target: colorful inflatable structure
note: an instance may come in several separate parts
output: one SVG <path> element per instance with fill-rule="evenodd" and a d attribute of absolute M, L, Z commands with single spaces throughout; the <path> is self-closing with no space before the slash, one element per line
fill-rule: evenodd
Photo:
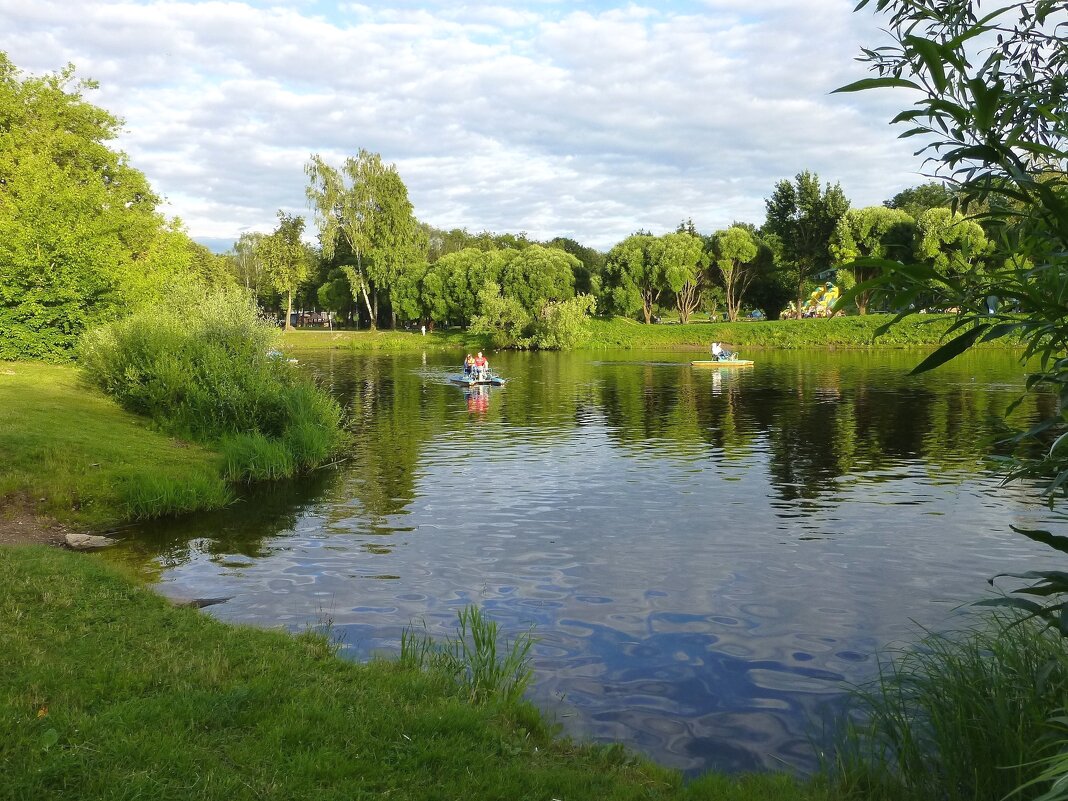
<path fill-rule="evenodd" d="M 806 317 L 828 317 L 832 315 L 834 303 L 839 299 L 839 290 L 832 282 L 828 282 L 823 286 L 818 288 L 810 294 L 810 298 L 803 303 L 799 311 L 792 301 L 783 313 L 783 317 L 801 318 Z"/>

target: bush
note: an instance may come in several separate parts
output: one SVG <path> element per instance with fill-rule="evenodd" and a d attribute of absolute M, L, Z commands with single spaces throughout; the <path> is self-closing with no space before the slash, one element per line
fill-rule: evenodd
<path fill-rule="evenodd" d="M 999 801 L 1040 775 L 1042 766 L 1034 760 L 1055 750 L 1055 730 L 1048 721 L 1068 703 L 1068 642 L 1053 629 L 1019 618 L 996 616 L 977 628 L 954 635 L 931 635 L 884 667 L 877 682 L 858 691 L 860 722 L 853 724 L 839 753 L 836 778 L 841 790 L 852 790 L 867 799 L 892 801 L 940 799 L 947 801 Z M 1020 798 L 1034 798 L 1041 791 L 1036 786 Z"/>
<path fill-rule="evenodd" d="M 589 295 L 580 295 L 569 300 L 558 302 L 547 302 L 542 308 L 534 324 L 531 339 L 533 347 L 540 349 L 553 349 L 564 350 L 573 348 L 587 335 L 589 316 L 595 305 L 595 299 Z"/>
<path fill-rule="evenodd" d="M 526 347 L 525 334 L 531 323 L 531 316 L 516 299 L 502 296 L 499 287 L 494 284 L 490 284 L 478 293 L 480 313 L 473 318 L 469 330 L 470 334 L 487 336 L 494 347 L 501 348 L 517 347 L 521 348 Z"/>
<path fill-rule="evenodd" d="M 149 306 L 84 336 L 79 359 L 86 376 L 129 410 L 148 416 L 167 433 L 220 446 L 227 458 L 229 475 L 234 478 L 279 478 L 325 461 L 340 441 L 340 406 L 270 348 L 278 332 L 260 316 L 252 300 L 239 290 L 209 293 L 187 289 L 174 292 L 168 303 Z"/>

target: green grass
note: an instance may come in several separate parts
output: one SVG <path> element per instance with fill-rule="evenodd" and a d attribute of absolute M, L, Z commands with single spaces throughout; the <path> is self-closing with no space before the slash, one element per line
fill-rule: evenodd
<path fill-rule="evenodd" d="M 744 801 L 827 798 L 815 785 L 800 785 L 781 775 L 737 779 L 711 776 L 684 786 L 679 775 L 630 756 L 620 747 L 584 747 L 556 738 L 532 706 L 495 697 L 476 704 L 441 673 L 383 660 L 361 665 L 340 659 L 324 637 L 225 625 L 192 609 L 177 609 L 95 557 L 36 547 L 0 549 L 0 642 L 4 642 L 4 670 L 0 672 L 0 800 L 156 799 L 201 801 L 255 799 L 568 799 L 718 799 Z"/>
<path fill-rule="evenodd" d="M 126 520 L 220 507 L 232 500 L 231 492 L 222 478 L 222 458 L 217 452 L 163 435 L 149 428 L 146 420 L 121 409 L 116 403 L 83 383 L 75 367 L 26 362 L 0 362 L 0 499 L 20 497 L 37 511 L 65 521 L 92 526 Z"/>
<path fill-rule="evenodd" d="M 422 335 L 417 331 L 390 330 L 328 331 L 305 329 L 285 332 L 280 339 L 286 350 L 316 350 L 341 349 L 376 352 L 407 352 L 478 349 L 487 347 L 487 339 L 458 329 L 439 330 Z"/>
<path fill-rule="evenodd" d="M 885 665 L 879 679 L 859 692 L 860 720 L 851 729 L 839 753 L 835 777 L 842 791 L 879 801 L 998 801 L 1011 797 L 1026 801 L 1039 795 L 1048 785 L 1038 783 L 1016 796 L 1013 791 L 1038 777 L 1044 765 L 1035 761 L 1063 751 L 1064 728 L 1050 723 L 1068 707 L 1068 641 L 1055 630 L 1016 618 L 992 617 L 970 631 L 928 636 L 922 642 L 896 654 L 893 661 Z"/>
<path fill-rule="evenodd" d="M 953 318 L 946 315 L 918 315 L 902 321 L 876 340 L 874 335 L 877 328 L 892 319 L 892 315 L 867 315 L 826 319 L 762 321 L 726 323 L 692 322 L 686 325 L 674 324 L 645 325 L 624 318 L 596 319 L 591 322 L 589 341 L 583 346 L 590 348 L 679 349 L 707 349 L 712 341 L 726 342 L 733 348 L 762 348 L 795 349 L 819 347 L 858 348 L 900 348 L 938 345 Z"/>
<path fill-rule="evenodd" d="M 735 348 L 765 348 L 794 349 L 828 347 L 841 348 L 891 348 L 930 347 L 940 344 L 953 316 L 931 314 L 908 317 L 877 339 L 873 336 L 877 328 L 892 319 L 892 315 L 873 315 L 815 319 L 724 323 L 692 322 L 686 325 L 674 324 L 647 325 L 625 318 L 591 319 L 587 338 L 576 347 L 583 349 L 706 350 L 712 341 L 725 342 Z M 283 341 L 287 349 L 302 350 L 340 348 L 360 351 L 417 352 L 424 350 L 461 350 L 484 349 L 489 345 L 485 339 L 456 330 L 421 334 L 401 331 L 337 331 L 297 331 L 284 334 Z M 1016 343 L 1001 340 L 990 347 L 1009 347 Z"/>

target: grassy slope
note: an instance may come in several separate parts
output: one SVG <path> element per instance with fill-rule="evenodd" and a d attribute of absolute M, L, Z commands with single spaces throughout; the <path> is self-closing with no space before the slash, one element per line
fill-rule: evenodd
<path fill-rule="evenodd" d="M 29 362 L 0 363 L 0 473 L 0 497 L 21 496 L 33 504 L 37 511 L 71 522 L 94 526 L 129 518 L 216 507 L 230 500 L 230 492 L 221 478 L 221 455 L 197 446 L 179 442 L 148 428 L 145 420 L 125 411 L 100 393 L 82 384 L 74 367 Z"/>
<path fill-rule="evenodd" d="M 952 319 L 946 315 L 917 315 L 904 320 L 875 340 L 875 329 L 892 319 L 892 315 L 870 315 L 838 318 L 727 323 L 707 323 L 645 325 L 625 318 L 591 320 L 588 338 L 579 349 L 705 350 L 714 339 L 725 342 L 736 348 L 778 348 L 782 349 L 822 347 L 891 348 L 932 346 L 939 344 Z M 422 350 L 465 350 L 485 347 L 481 339 L 459 331 L 436 332 L 425 335 L 400 331 L 346 331 L 332 332 L 300 330 L 286 333 L 283 338 L 284 346 L 295 350 L 342 348 L 365 351 L 418 352 Z"/>
<path fill-rule="evenodd" d="M 0 801 L 19 799 L 313 799 L 677 799 L 708 798 L 741 800 L 822 798 L 815 786 L 799 787 L 783 776 L 759 776 L 739 781 L 713 776 L 683 787 L 678 775 L 626 757 L 620 749 L 583 748 L 553 739 L 530 706 L 475 706 L 449 692 L 446 681 L 384 661 L 361 665 L 336 658 L 324 638 L 225 625 L 193 610 L 177 609 L 93 557 L 36 547 L 0 548 L 0 642 L 4 642 L 4 670 L 0 672 Z"/>
<path fill-rule="evenodd" d="M 347 348 L 363 351 L 402 352 L 418 352 L 422 350 L 457 350 L 482 347 L 482 339 L 464 331 L 454 330 L 429 332 L 424 336 L 419 333 L 399 330 L 326 331 L 313 329 L 301 329 L 282 333 L 281 342 L 286 349 L 317 350 Z"/>

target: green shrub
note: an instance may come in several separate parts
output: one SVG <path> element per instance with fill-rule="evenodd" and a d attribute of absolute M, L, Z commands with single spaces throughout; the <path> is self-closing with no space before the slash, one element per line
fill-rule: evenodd
<path fill-rule="evenodd" d="M 473 318 L 469 330 L 469 334 L 487 336 L 494 348 L 525 347 L 525 335 L 532 322 L 531 316 L 517 300 L 502 295 L 499 287 L 495 284 L 490 284 L 478 293 L 480 313 Z"/>
<path fill-rule="evenodd" d="M 850 726 L 844 745 L 840 748 L 834 777 L 840 788 L 865 799 L 895 801 L 999 801 L 1040 774 L 1042 766 L 1034 760 L 1053 751 L 1055 731 L 1048 722 L 1068 703 L 1068 642 L 1054 630 L 1021 618 L 996 616 L 974 629 L 954 635 L 931 635 L 884 666 L 877 681 L 857 691 L 859 720 Z M 1033 787 L 1018 798 L 1035 798 L 1042 788 Z"/>
<path fill-rule="evenodd" d="M 566 350 L 575 347 L 587 336 L 589 317 L 595 305 L 595 299 L 589 295 L 580 295 L 574 298 L 559 302 L 547 302 L 542 308 L 533 324 L 531 343 L 536 349 L 553 350 Z"/>
<path fill-rule="evenodd" d="M 226 455 L 228 476 L 248 479 L 277 478 L 321 464 L 337 446 L 340 438 L 340 407 L 298 370 L 270 350 L 277 330 L 260 316 L 252 300 L 239 290 L 207 292 L 186 289 L 175 293 L 166 304 L 148 306 L 119 321 L 90 332 L 83 338 L 79 360 L 87 377 L 129 409 L 152 418 L 163 431 L 195 440 L 219 445 Z"/>

